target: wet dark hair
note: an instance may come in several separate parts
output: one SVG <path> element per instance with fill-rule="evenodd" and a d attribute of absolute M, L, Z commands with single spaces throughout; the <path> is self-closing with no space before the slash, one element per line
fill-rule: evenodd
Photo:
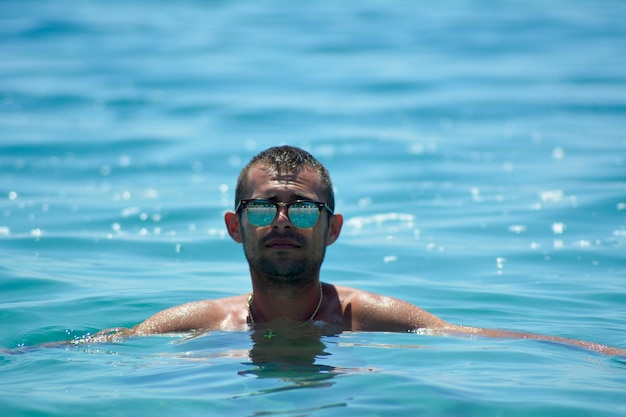
<path fill-rule="evenodd" d="M 252 167 L 261 165 L 273 169 L 280 174 L 284 174 L 298 172 L 306 168 L 309 168 L 319 173 L 326 201 L 323 201 L 334 211 L 335 204 L 333 187 L 329 173 L 325 166 L 308 152 L 300 148 L 286 145 L 267 149 L 254 156 L 242 170 L 238 178 L 235 193 L 235 206 L 243 197 L 249 173 Z"/>

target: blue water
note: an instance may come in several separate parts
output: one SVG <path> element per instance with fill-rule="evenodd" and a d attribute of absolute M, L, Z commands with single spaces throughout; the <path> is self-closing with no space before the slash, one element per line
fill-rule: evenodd
<path fill-rule="evenodd" d="M 0 348 L 0 408 L 2 416 L 97 415 L 479 416 L 625 416 L 626 360 L 559 344 L 531 341 L 360 332 L 258 345 L 247 332 L 133 338 L 116 343 L 30 349 L 41 343 L 77 338 L 104 328 L 134 325 L 159 310 L 188 301 L 246 293 L 251 287 L 241 248 L 226 236 L 221 215 L 232 207 L 235 177 L 250 157 L 268 146 L 287 143 L 308 149 L 330 168 L 336 188 L 337 208 L 347 219 L 341 238 L 328 250 L 322 280 L 400 297 L 455 323 L 549 334 L 626 347 L 626 2 L 614 0 L 496 2 L 449 0 L 432 3 L 373 0 L 354 2 L 114 1 L 0 1 Z"/>

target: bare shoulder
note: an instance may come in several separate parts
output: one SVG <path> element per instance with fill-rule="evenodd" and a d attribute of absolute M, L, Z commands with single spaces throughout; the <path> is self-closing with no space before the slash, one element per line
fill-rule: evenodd
<path fill-rule="evenodd" d="M 442 329 L 450 327 L 450 324 L 434 315 L 414 305 L 400 299 L 353 288 L 335 285 L 335 289 L 345 315 L 350 314 L 353 330 L 379 331 L 408 331 L 420 329 Z"/>
<path fill-rule="evenodd" d="M 134 334 L 152 334 L 178 332 L 197 330 L 237 330 L 246 328 L 246 303 L 247 295 L 236 296 L 211 300 L 194 301 L 160 311 L 133 328 Z"/>

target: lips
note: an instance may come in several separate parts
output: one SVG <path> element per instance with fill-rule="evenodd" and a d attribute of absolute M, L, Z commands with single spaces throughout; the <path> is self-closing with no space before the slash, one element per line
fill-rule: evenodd
<path fill-rule="evenodd" d="M 301 246 L 298 242 L 292 239 L 277 238 L 275 239 L 271 239 L 267 242 L 265 246 L 272 249 L 283 249 L 281 250 L 297 249 Z"/>
<path fill-rule="evenodd" d="M 299 236 L 279 234 L 274 233 L 264 238 L 262 244 L 266 247 L 272 249 L 276 249 L 289 250 L 298 249 L 303 246 L 303 245 Z"/>

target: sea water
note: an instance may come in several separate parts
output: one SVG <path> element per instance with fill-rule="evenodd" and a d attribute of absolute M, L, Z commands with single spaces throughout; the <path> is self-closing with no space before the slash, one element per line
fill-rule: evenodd
<path fill-rule="evenodd" d="M 0 408 L 2 416 L 96 415 L 475 416 L 625 416 L 626 361 L 554 342 L 355 332 L 306 339 L 278 338 L 259 345 L 251 332 L 219 332 L 131 338 L 112 343 L 46 347 L 48 343 L 81 338 L 106 327 L 131 327 L 161 309 L 189 301 L 248 293 L 249 274 L 242 249 L 226 235 L 222 213 L 233 208 L 235 176 L 252 155 L 272 145 L 292 144 L 309 150 L 331 169 L 339 211 L 346 217 L 341 238 L 328 249 L 322 280 L 399 297 L 454 323 L 556 335 L 626 348 L 626 131 L 626 4 L 618 0 L 495 2 L 448 0 L 435 3 L 371 0 L 357 2 L 223 1 L 0 1 Z"/>

